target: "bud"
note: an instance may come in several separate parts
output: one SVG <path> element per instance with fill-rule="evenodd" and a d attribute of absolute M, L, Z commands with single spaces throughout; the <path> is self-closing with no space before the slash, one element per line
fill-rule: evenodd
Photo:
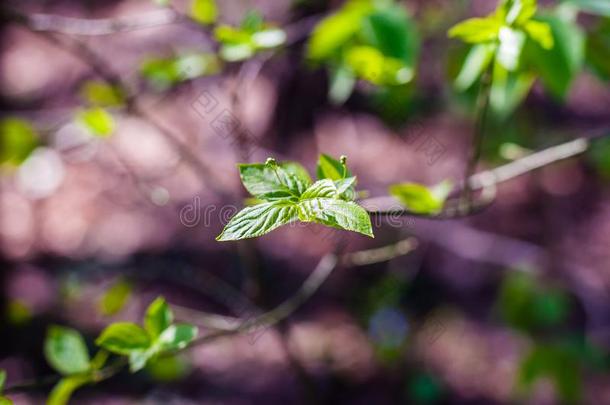
<path fill-rule="evenodd" d="M 341 155 L 340 158 L 340 162 L 342 165 L 346 165 L 347 160 L 347 156 L 345 155 Z"/>
<path fill-rule="evenodd" d="M 265 165 L 266 165 L 270 167 L 274 167 L 277 166 L 277 163 L 275 159 L 270 157 L 266 159 Z"/>

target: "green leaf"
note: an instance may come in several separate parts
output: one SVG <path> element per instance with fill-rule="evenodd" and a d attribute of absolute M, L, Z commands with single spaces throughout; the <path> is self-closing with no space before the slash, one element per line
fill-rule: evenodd
<path fill-rule="evenodd" d="M 400 60 L 392 57 L 386 57 L 377 49 L 371 46 L 359 45 L 350 47 L 346 52 L 345 59 L 348 66 L 355 72 L 357 76 L 377 85 L 395 85 L 404 84 L 410 81 L 413 77 L 413 69 Z"/>
<path fill-rule="evenodd" d="M 472 47 L 466 57 L 463 63 L 460 71 L 454 82 L 455 88 L 460 91 L 464 91 L 471 87 L 482 75 L 485 70 L 489 65 L 493 58 L 496 47 L 494 44 L 477 44 Z"/>
<path fill-rule="evenodd" d="M 394 196 L 406 207 L 414 213 L 425 214 L 437 214 L 441 212 L 445 202 L 452 188 L 450 181 L 444 181 L 431 188 L 415 183 L 405 183 L 393 185 L 389 187 L 389 193 Z"/>
<path fill-rule="evenodd" d="M 610 80 L 610 19 L 606 19 L 600 23 L 597 27 L 590 32 L 587 39 L 586 48 L 586 60 L 588 65 L 601 79 L 606 81 Z"/>
<path fill-rule="evenodd" d="M 217 19 L 218 15 L 218 9 L 215 0 L 192 0 L 190 14 L 191 18 L 199 23 L 203 25 L 209 25 L 215 23 Z"/>
<path fill-rule="evenodd" d="M 345 196 L 347 192 L 351 190 L 355 184 L 356 180 L 356 176 L 334 181 L 329 179 L 318 180 L 312 185 L 301 195 L 300 199 L 303 200 L 320 197 L 331 198 L 340 198 L 348 200 L 352 199 L 354 192 L 348 197 Z"/>
<path fill-rule="evenodd" d="M 490 105 L 491 109 L 499 119 L 504 119 L 510 115 L 526 96 L 534 83 L 535 75 L 528 72 L 509 72 L 502 66 L 498 63 L 496 63 L 493 70 L 491 87 L 490 92 Z"/>
<path fill-rule="evenodd" d="M 129 299 L 132 289 L 131 285 L 123 279 L 120 279 L 112 285 L 105 293 L 99 303 L 99 310 L 103 315 L 108 316 L 114 315 L 121 311 Z"/>
<path fill-rule="evenodd" d="M 45 341 L 44 348 L 45 357 L 51 366 L 62 374 L 68 375 L 87 372 L 90 368 L 90 359 L 87 347 L 80 333 L 74 329 L 57 326 L 51 326 L 48 331 Z"/>
<path fill-rule="evenodd" d="M 54 387 L 51 392 L 47 400 L 47 405 L 66 405 L 69 401 L 75 390 L 91 381 L 90 380 L 89 376 L 76 375 L 61 379 Z"/>
<path fill-rule="evenodd" d="M 0 393 L 4 390 L 4 386 L 6 381 L 7 375 L 6 371 L 2 369 L 0 369 Z"/>
<path fill-rule="evenodd" d="M 535 15 L 537 8 L 537 0 L 503 0 L 498 9 L 496 15 L 508 25 L 521 25 L 525 23 Z"/>
<path fill-rule="evenodd" d="M 320 21 L 314 29 L 309 40 L 307 50 L 307 58 L 314 60 L 323 60 L 335 55 L 335 53 L 360 31 L 362 24 L 362 19 L 373 10 L 372 6 L 366 2 L 350 1 L 343 8 L 336 13 L 329 16 Z"/>
<path fill-rule="evenodd" d="M 94 135 L 101 137 L 106 137 L 112 134 L 115 128 L 115 123 L 113 117 L 108 112 L 101 108 L 91 108 L 91 109 L 80 111 L 77 115 L 77 120 L 82 124 Z"/>
<path fill-rule="evenodd" d="M 38 137 L 32 126 L 26 121 L 14 118 L 7 118 L 0 121 L 0 165 L 6 164 L 12 166 L 17 166 L 23 162 L 38 145 Z"/>
<path fill-rule="evenodd" d="M 281 226 L 294 221 L 298 218 L 298 210 L 295 202 L 284 200 L 277 200 L 279 201 L 268 202 L 245 208 L 239 212 L 231 219 L 222 232 L 215 240 L 226 241 L 237 240 L 261 236 Z"/>
<path fill-rule="evenodd" d="M 584 12 L 595 14 L 602 16 L 610 17 L 610 3 L 606 0 L 564 0 L 563 3 L 572 5 Z"/>
<path fill-rule="evenodd" d="M 297 198 L 309 186 L 310 182 L 309 176 L 304 175 L 304 169 L 299 169 L 294 163 L 282 164 L 273 167 L 264 163 L 257 164 L 242 164 L 238 165 L 242 182 L 245 187 L 254 197 L 265 200 L 272 200 L 290 198 Z"/>
<path fill-rule="evenodd" d="M 544 17 L 540 19 L 549 25 L 552 31 L 554 46 L 550 49 L 545 49 L 536 42 L 531 42 L 527 49 L 527 58 L 532 67 L 539 75 L 545 88 L 554 96 L 559 99 L 565 98 L 574 78 L 581 68 L 584 60 L 585 46 L 584 34 L 576 24 L 556 17 Z"/>
<path fill-rule="evenodd" d="M 259 11 L 255 9 L 250 9 L 246 14 L 241 22 L 240 26 L 242 30 L 249 33 L 253 33 L 262 30 L 264 26 L 264 17 Z"/>
<path fill-rule="evenodd" d="M 173 325 L 163 331 L 158 340 L 163 350 L 177 350 L 182 349 L 185 347 L 197 337 L 198 332 L 198 328 L 192 325 L 184 324 L 176 324 L 178 325 Z"/>
<path fill-rule="evenodd" d="M 135 350 L 144 350 L 150 348 L 151 341 L 147 332 L 139 326 L 132 323 L 122 322 L 112 324 L 107 327 L 96 340 L 97 345 L 113 353 L 126 355 Z"/>
<path fill-rule="evenodd" d="M 140 66 L 140 74 L 158 90 L 164 90 L 181 82 L 199 77 L 217 74 L 221 68 L 221 61 L 214 53 L 188 53 L 177 57 L 163 58 L 151 58 L 144 60 Z"/>
<path fill-rule="evenodd" d="M 368 43 L 382 52 L 384 56 L 391 57 L 400 60 L 412 70 L 417 57 L 419 45 L 419 40 L 417 30 L 413 22 L 408 15 L 405 9 L 402 6 L 394 5 L 375 12 L 365 17 L 363 23 L 363 31 L 364 37 Z"/>
<path fill-rule="evenodd" d="M 148 307 L 144 320 L 144 327 L 153 338 L 157 338 L 160 334 L 172 324 L 173 320 L 173 314 L 167 303 L 163 297 L 158 297 Z"/>
<path fill-rule="evenodd" d="M 468 19 L 456 25 L 449 30 L 449 37 L 454 38 L 458 38 L 468 43 L 480 43 L 492 41 L 498 38 L 499 33 L 502 23 L 497 18 L 488 17 L 486 18 L 474 18 Z"/>
<path fill-rule="evenodd" d="M 301 221 L 306 222 L 314 222 L 340 229 L 361 233 L 370 237 L 374 237 L 372 229 L 369 213 L 356 203 L 333 198 L 310 198 L 299 201 L 298 206 L 298 216 Z"/>
<path fill-rule="evenodd" d="M 340 161 L 335 159 L 328 155 L 324 154 L 320 154 L 316 170 L 318 179 L 324 179 L 339 180 L 345 177 L 352 177 L 351 173 Z"/>
<path fill-rule="evenodd" d="M 0 394 L 0 405 L 13 405 L 13 401 L 8 398 L 9 397 L 1 396 Z"/>
<path fill-rule="evenodd" d="M 117 86 L 113 86 L 101 81 L 88 81 L 80 88 L 80 95 L 87 103 L 93 106 L 106 107 L 110 107 L 123 105 L 125 101 L 125 95 L 123 89 Z"/>
<path fill-rule="evenodd" d="M 523 31 L 517 30 L 504 26 L 499 30 L 499 45 L 497 49 L 496 61 L 509 71 L 514 71 L 519 67 L 522 51 L 527 37 Z"/>
<path fill-rule="evenodd" d="M 165 356 L 157 358 L 147 363 L 146 370 L 149 375 L 154 379 L 160 382 L 172 382 L 180 380 L 187 376 L 191 369 L 189 363 L 181 356 L 174 355 L 172 356 Z"/>
<path fill-rule="evenodd" d="M 540 21 L 531 20 L 526 23 L 523 27 L 529 38 L 536 42 L 541 47 L 546 50 L 550 50 L 554 45 L 554 41 L 552 33 L 551 28 L 548 24 Z"/>
<path fill-rule="evenodd" d="M 142 349 L 136 349 L 138 350 L 133 350 L 129 352 L 129 364 L 130 372 L 134 373 L 144 368 L 149 360 L 153 355 L 155 351 Z"/>

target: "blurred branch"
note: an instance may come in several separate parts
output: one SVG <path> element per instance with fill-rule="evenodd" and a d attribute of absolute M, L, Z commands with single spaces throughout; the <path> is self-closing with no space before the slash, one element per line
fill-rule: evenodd
<path fill-rule="evenodd" d="M 360 201 L 361 205 L 372 215 L 393 216 L 416 216 L 434 219 L 446 219 L 457 218 L 471 215 L 484 209 L 492 203 L 495 198 L 495 189 L 497 185 L 543 167 L 581 154 L 588 150 L 592 140 L 610 135 L 610 129 L 606 129 L 591 137 L 583 137 L 536 152 L 509 163 L 490 170 L 483 171 L 470 176 L 467 183 L 472 191 L 481 191 L 481 198 L 477 201 L 468 203 L 465 209 L 451 200 L 445 210 L 437 215 L 418 214 L 403 208 L 395 198 L 388 196 L 371 198 Z"/>

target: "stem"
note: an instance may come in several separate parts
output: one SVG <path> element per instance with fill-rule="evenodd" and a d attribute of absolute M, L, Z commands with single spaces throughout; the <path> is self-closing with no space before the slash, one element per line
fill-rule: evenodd
<path fill-rule="evenodd" d="M 468 180 L 474 174 L 478 162 L 480 158 L 488 111 L 491 86 L 492 81 L 491 77 L 493 66 L 493 60 L 482 77 L 479 92 L 477 103 L 476 120 L 476 124 L 473 136 L 470 157 L 464 175 L 464 186 L 462 196 L 462 208 L 465 212 L 469 211 L 471 203 L 472 189 Z"/>

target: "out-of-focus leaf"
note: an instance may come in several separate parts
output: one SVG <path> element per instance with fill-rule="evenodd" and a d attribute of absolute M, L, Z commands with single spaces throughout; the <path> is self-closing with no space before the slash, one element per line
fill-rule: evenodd
<path fill-rule="evenodd" d="M 165 7 L 170 5 L 170 0 L 153 0 L 154 3 L 160 6 Z"/>
<path fill-rule="evenodd" d="M 7 312 L 6 317 L 9 322 L 15 324 L 20 325 L 24 324 L 28 322 L 32 319 L 32 313 L 30 309 L 25 303 L 19 300 L 9 300 L 7 307 Z"/>
<path fill-rule="evenodd" d="M 537 7 L 537 0 L 503 0 L 496 13 L 497 17 L 509 25 L 520 25 L 525 23 L 535 15 Z"/>
<path fill-rule="evenodd" d="M 342 65 L 332 70 L 330 79 L 329 98 L 334 105 L 341 105 L 349 98 L 352 93 L 356 83 L 356 79 L 351 69 L 350 69 Z"/>
<path fill-rule="evenodd" d="M 610 3 L 606 0 L 563 0 L 563 3 L 572 5 L 576 7 L 582 11 L 603 16 L 610 17 Z"/>
<path fill-rule="evenodd" d="M 14 404 L 12 400 L 11 400 L 7 397 L 0 395 L 0 405 L 12 405 Z"/>
<path fill-rule="evenodd" d="M 68 375 L 87 372 L 90 368 L 90 357 L 85 343 L 80 333 L 73 329 L 56 326 L 51 326 L 48 331 L 45 341 L 44 348 L 44 353 L 49 364 L 55 369 L 64 375 Z"/>
<path fill-rule="evenodd" d="M 446 180 L 433 187 L 429 188 L 423 185 L 415 183 L 405 183 L 393 185 L 389 187 L 389 193 L 394 196 L 406 207 L 413 212 L 421 214 L 436 214 L 442 211 L 445 201 L 452 189 L 452 183 Z"/>
<path fill-rule="evenodd" d="M 587 156 L 604 179 L 610 180 L 610 137 L 603 137 L 592 142 L 591 146 L 587 152 Z"/>
<path fill-rule="evenodd" d="M 472 18 L 457 24 L 449 30 L 449 37 L 454 38 L 458 38 L 468 43 L 481 43 L 495 40 L 497 38 L 502 25 L 501 21 L 495 18 L 488 17 L 486 18 Z"/>
<path fill-rule="evenodd" d="M 172 324 L 173 320 L 173 314 L 164 298 L 159 297 L 151 303 L 147 309 L 144 321 L 144 327 L 153 338 L 157 338 L 160 334 Z"/>
<path fill-rule="evenodd" d="M 417 404 L 434 404 L 439 402 L 443 393 L 442 384 L 438 378 L 428 374 L 419 374 L 410 380 L 408 387 L 409 396 L 412 401 Z"/>
<path fill-rule="evenodd" d="M 522 31 L 503 26 L 499 32 L 499 44 L 496 57 L 497 62 L 509 71 L 514 71 L 519 67 L 522 51 L 526 40 L 526 36 Z"/>
<path fill-rule="evenodd" d="M 534 70 L 539 74 L 544 86 L 551 94 L 559 99 L 565 98 L 575 76 L 581 68 L 584 60 L 585 41 L 583 32 L 575 23 L 550 16 L 539 18 L 551 27 L 554 45 L 551 49 L 545 49 L 535 42 L 531 42 L 526 51 L 528 60 Z"/>
<path fill-rule="evenodd" d="M 536 42 L 544 49 L 549 50 L 553 48 L 554 44 L 553 33 L 552 35 L 551 27 L 546 23 L 538 21 L 532 20 L 526 23 L 523 27 L 529 38 Z"/>
<path fill-rule="evenodd" d="M 121 278 L 111 286 L 105 293 L 99 303 L 99 311 L 104 315 L 109 316 L 114 315 L 121 311 L 129 299 L 132 288 L 130 284 Z"/>
<path fill-rule="evenodd" d="M 16 166 L 22 163 L 38 145 L 38 138 L 36 133 L 32 126 L 27 121 L 14 118 L 7 118 L 0 121 L 0 165 L 5 165 Z"/>
<path fill-rule="evenodd" d="M 495 44 L 477 44 L 472 47 L 466 57 L 463 63 L 459 73 L 454 82 L 455 88 L 460 91 L 463 91 L 471 87 L 481 76 L 492 60 L 494 55 L 495 48 Z"/>
<path fill-rule="evenodd" d="M 146 331 L 138 325 L 131 323 L 122 322 L 109 325 L 100 335 L 96 341 L 97 345 L 113 353 L 125 355 L 129 355 L 133 350 L 144 350 L 148 349 L 151 343 L 150 337 Z"/>
<path fill-rule="evenodd" d="M 69 401 L 75 390 L 84 385 L 88 383 L 90 380 L 88 376 L 76 375 L 63 378 L 55 385 L 50 394 L 47 400 L 46 405 L 66 405 Z"/>
<path fill-rule="evenodd" d="M 203 25 L 209 25 L 215 23 L 217 19 L 218 15 L 218 9 L 215 0 L 192 0 L 190 14 L 191 18 Z"/>
<path fill-rule="evenodd" d="M 119 106 L 124 104 L 125 95 L 123 90 L 117 86 L 113 86 L 101 81 L 88 81 L 81 87 L 80 91 L 81 97 L 89 104 L 93 106 L 104 107 L 108 107 Z"/>
<path fill-rule="evenodd" d="M 242 30 L 246 32 L 253 33 L 262 30 L 264 26 L 264 17 L 259 11 L 255 9 L 250 9 L 246 14 L 241 22 L 240 26 Z"/>
<path fill-rule="evenodd" d="M 509 72 L 503 67 L 500 64 L 496 63 L 493 70 L 489 104 L 492 110 L 498 119 L 504 119 L 514 111 L 514 110 L 526 96 L 534 83 L 535 75 L 528 72 Z"/>
<path fill-rule="evenodd" d="M 283 44 L 286 40 L 286 36 L 285 32 L 281 29 L 277 28 L 269 28 L 254 33 L 251 38 L 256 48 L 263 49 L 267 49 L 274 48 Z"/>
<path fill-rule="evenodd" d="M 77 112 L 77 120 L 87 128 L 93 135 L 101 137 L 108 137 L 114 132 L 115 126 L 115 122 L 112 116 L 105 110 L 101 108 L 93 108 Z"/>
<path fill-rule="evenodd" d="M 586 45 L 586 60 L 589 67 L 602 79 L 606 81 L 610 81 L 610 19 L 606 19 L 588 34 Z"/>
<path fill-rule="evenodd" d="M 164 90 L 181 82 L 199 77 L 217 74 L 221 68 L 221 62 L 215 54 L 205 53 L 188 53 L 177 57 L 165 58 L 153 58 L 145 60 L 140 67 L 140 74 L 158 90 Z"/>
<path fill-rule="evenodd" d="M 6 381 L 7 374 L 5 370 L 1 369 L 0 370 L 0 393 L 4 390 L 4 386 Z"/>
<path fill-rule="evenodd" d="M 352 46 L 347 50 L 345 59 L 349 67 L 355 72 L 357 76 L 377 85 L 398 85 L 408 83 L 413 77 L 413 70 L 399 59 L 384 56 L 378 49 L 371 46 L 361 46 Z"/>
<path fill-rule="evenodd" d="M 146 366 L 146 370 L 155 380 L 163 382 L 170 382 L 177 381 L 187 376 L 190 370 L 189 364 L 184 360 L 178 356 L 174 355 L 175 356 L 168 356 L 160 357 L 150 362 Z"/>

